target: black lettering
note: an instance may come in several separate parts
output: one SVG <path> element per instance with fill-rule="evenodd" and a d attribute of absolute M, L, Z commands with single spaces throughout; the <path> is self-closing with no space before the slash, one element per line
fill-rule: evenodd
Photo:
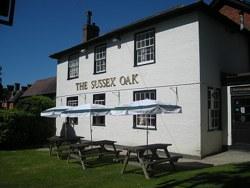
<path fill-rule="evenodd" d="M 91 89 L 97 88 L 96 87 L 96 80 L 92 81 L 91 80 L 91 85 L 92 85 Z"/>
<path fill-rule="evenodd" d="M 110 87 L 115 87 L 116 86 L 115 83 L 116 77 L 114 77 L 109 80 L 111 80 Z"/>
<path fill-rule="evenodd" d="M 120 79 L 120 84 L 122 85 L 126 85 L 126 78 L 123 76 L 121 76 Z"/>
<path fill-rule="evenodd" d="M 106 81 L 105 85 L 106 87 L 110 87 L 110 78 L 106 78 L 108 79 L 105 79 L 105 83 Z"/>
<path fill-rule="evenodd" d="M 77 91 L 79 91 L 79 84 L 81 83 L 76 83 Z"/>
<path fill-rule="evenodd" d="M 131 85 L 132 83 L 129 76 L 127 76 L 126 80 L 127 82 L 127 86 L 128 84 Z"/>
<path fill-rule="evenodd" d="M 139 74 L 133 74 L 132 77 L 132 84 L 137 84 L 140 83 L 136 80 L 138 75 Z"/>

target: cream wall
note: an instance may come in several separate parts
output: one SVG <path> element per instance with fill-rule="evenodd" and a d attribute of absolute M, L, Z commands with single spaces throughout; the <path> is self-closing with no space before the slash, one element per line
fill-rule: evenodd
<path fill-rule="evenodd" d="M 107 45 L 107 63 L 106 73 L 93 75 L 94 63 L 93 53 L 94 45 L 88 48 L 89 53 L 87 60 L 84 55 L 80 57 L 79 70 L 79 79 L 67 80 L 67 61 L 61 61 L 57 66 L 57 105 L 66 105 L 66 97 L 73 96 L 78 96 L 80 104 L 93 102 L 93 94 L 98 93 L 106 93 L 106 105 L 112 107 L 118 105 L 119 101 L 122 104 L 133 101 L 133 91 L 149 89 L 156 89 L 157 99 L 166 102 L 182 106 L 182 114 L 169 114 L 157 115 L 157 130 L 150 130 L 149 137 L 149 143 L 155 143 L 160 142 L 173 144 L 170 151 L 195 156 L 201 156 L 200 129 L 200 90 L 199 49 L 199 27 L 197 13 L 193 13 L 177 17 L 121 36 L 122 41 L 120 50 L 112 40 L 106 41 Z M 93 127 L 93 140 L 108 139 L 116 140 L 117 144 L 126 145 L 146 144 L 146 131 L 139 129 L 133 129 L 133 116 L 106 116 L 106 127 Z M 134 67 L 134 34 L 151 28 L 155 28 L 156 46 L 156 64 Z M 138 74 L 138 78 L 139 84 L 123 86 L 117 84 L 115 88 L 89 89 L 85 91 L 76 91 L 76 82 L 82 82 L 114 77 L 119 77 L 123 75 L 131 75 Z M 89 118 L 79 118 L 79 124 L 75 128 L 77 134 L 90 140 L 89 122 Z M 57 118 L 57 133 L 59 135 L 63 119 Z M 120 92 L 120 101 L 118 98 L 118 92 Z M 178 97 L 176 94 L 176 88 L 178 92 Z"/>

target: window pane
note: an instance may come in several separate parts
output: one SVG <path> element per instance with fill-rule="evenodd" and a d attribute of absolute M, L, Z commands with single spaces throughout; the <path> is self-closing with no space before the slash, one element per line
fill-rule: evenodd
<path fill-rule="evenodd" d="M 105 105 L 105 94 L 94 94 L 93 97 L 93 104 L 98 104 Z M 105 126 L 105 116 L 94 116 L 93 119 L 93 126 Z"/>
<path fill-rule="evenodd" d="M 68 77 L 69 79 L 73 78 L 77 78 L 79 75 L 79 59 L 78 55 L 72 55 L 74 56 L 70 56 L 68 62 Z"/>
<path fill-rule="evenodd" d="M 220 128 L 221 116 L 221 108 L 220 93 L 220 89 L 212 88 L 208 88 L 208 120 L 209 130 L 212 130 Z"/>
<path fill-rule="evenodd" d="M 134 122 L 134 127 L 137 128 L 142 128 L 146 129 L 148 127 L 150 129 L 155 129 L 156 127 L 156 115 L 135 115 Z M 150 91 L 140 91 L 134 92 L 134 99 L 135 101 L 147 99 L 156 99 L 156 91 L 148 90 Z"/>
<path fill-rule="evenodd" d="M 106 45 L 101 45 L 103 46 L 96 47 L 95 50 L 95 73 L 105 72 L 106 70 Z"/>
<path fill-rule="evenodd" d="M 148 31 L 141 33 L 137 34 L 135 38 L 136 42 L 135 49 L 136 47 L 136 54 L 135 52 L 137 62 L 135 63 L 138 64 L 145 64 L 150 63 L 154 61 L 154 31 Z"/>

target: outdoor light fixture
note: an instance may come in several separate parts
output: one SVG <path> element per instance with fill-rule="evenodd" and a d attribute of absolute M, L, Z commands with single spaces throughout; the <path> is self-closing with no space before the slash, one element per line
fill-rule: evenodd
<path fill-rule="evenodd" d="M 88 59 L 88 50 L 86 49 L 81 49 L 80 52 L 80 54 L 85 55 L 85 58 Z"/>
<path fill-rule="evenodd" d="M 120 49 L 121 47 L 121 40 L 120 36 L 117 36 L 113 38 L 112 41 L 113 43 L 117 43 L 118 48 Z"/>

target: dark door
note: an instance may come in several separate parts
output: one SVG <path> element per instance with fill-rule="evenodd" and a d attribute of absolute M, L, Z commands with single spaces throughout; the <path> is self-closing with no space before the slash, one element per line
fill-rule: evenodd
<path fill-rule="evenodd" d="M 232 97 L 232 140 L 233 144 L 250 144 L 250 97 L 249 95 L 247 96 L 236 96 Z"/>

